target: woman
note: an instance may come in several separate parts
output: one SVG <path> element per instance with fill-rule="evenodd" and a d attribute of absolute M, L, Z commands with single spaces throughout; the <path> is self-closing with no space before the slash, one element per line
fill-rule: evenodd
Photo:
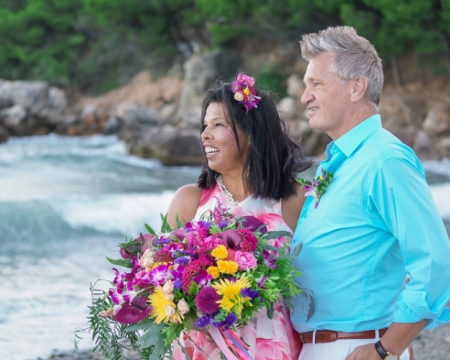
<path fill-rule="evenodd" d="M 200 218 L 207 210 L 214 208 L 218 201 L 236 215 L 253 215 L 266 224 L 269 230 L 294 230 L 305 198 L 304 192 L 295 181 L 296 175 L 312 164 L 305 158 L 302 149 L 290 139 L 274 103 L 269 96 L 254 89 L 254 79 L 240 73 L 232 84 L 223 83 L 209 90 L 206 95 L 202 106 L 201 121 L 202 126 L 201 139 L 205 159 L 205 163 L 197 184 L 192 184 L 181 187 L 176 193 L 169 207 L 168 218 L 170 226 L 175 227 L 177 215 L 182 223 Z M 288 311 L 284 303 L 278 302 L 273 319 L 269 319 L 265 311 L 260 312 L 255 320 L 243 329 L 239 330 L 239 334 L 250 347 L 250 353 L 254 359 L 297 359 L 301 346 L 290 323 Z M 220 351 L 204 332 L 191 331 L 180 340 L 192 359 L 220 359 Z M 175 343 L 173 359 L 185 358 L 179 345 Z M 279 245 L 285 238 L 274 240 L 274 245 Z"/>

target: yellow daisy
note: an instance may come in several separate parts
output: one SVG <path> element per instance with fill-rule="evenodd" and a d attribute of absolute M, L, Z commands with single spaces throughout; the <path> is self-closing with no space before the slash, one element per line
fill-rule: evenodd
<path fill-rule="evenodd" d="M 150 303 L 153 307 L 150 317 L 155 319 L 155 323 L 158 324 L 163 321 L 166 323 L 170 322 L 175 323 L 181 323 L 183 317 L 176 311 L 169 317 L 166 310 L 167 307 L 171 308 L 175 308 L 175 304 L 163 291 L 162 287 L 158 286 L 155 290 L 155 292 L 148 297 Z"/>
<path fill-rule="evenodd" d="M 240 317 L 244 304 L 251 299 L 248 297 L 243 297 L 240 293 L 242 289 L 249 288 L 251 285 L 250 281 L 244 276 L 234 282 L 227 279 L 222 279 L 218 282 L 212 285 L 216 290 L 218 294 L 222 296 L 222 299 L 217 302 L 221 308 L 229 312 L 233 309 L 237 316 Z"/>

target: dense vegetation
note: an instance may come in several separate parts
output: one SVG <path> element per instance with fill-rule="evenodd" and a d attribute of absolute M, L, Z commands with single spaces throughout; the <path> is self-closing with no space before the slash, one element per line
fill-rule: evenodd
<path fill-rule="evenodd" d="M 416 53 L 419 67 L 429 66 L 422 61 L 424 54 L 433 54 L 432 58 L 441 58 L 450 71 L 450 0 L 239 0 L 0 0 L 0 79 L 40 79 L 59 84 L 100 91 L 113 87 L 127 80 L 138 71 L 145 68 L 162 73 L 175 61 L 182 61 L 196 51 L 230 48 L 241 50 L 244 45 L 266 43 L 295 42 L 299 40 L 302 33 L 315 31 L 330 25 L 346 24 L 356 27 L 360 34 L 370 39 L 376 46 L 386 63 L 392 65 L 399 83 L 401 79 L 396 60 L 398 56 L 407 53 Z M 435 68 L 442 71 L 442 65 L 434 64 Z M 270 67 L 264 70 L 270 74 Z"/>

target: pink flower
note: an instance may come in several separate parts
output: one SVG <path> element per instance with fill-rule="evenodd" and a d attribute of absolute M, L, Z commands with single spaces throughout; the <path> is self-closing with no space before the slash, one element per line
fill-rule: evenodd
<path fill-rule="evenodd" d="M 235 256 L 235 261 L 238 265 L 238 269 L 241 270 L 247 270 L 256 267 L 257 263 L 257 261 L 253 254 L 250 252 L 236 251 Z"/>
<path fill-rule="evenodd" d="M 237 230 L 237 231 L 243 238 L 244 239 L 241 245 L 241 249 L 244 251 L 252 251 L 256 250 L 257 244 L 257 239 L 253 232 L 247 229 L 243 228 Z"/>

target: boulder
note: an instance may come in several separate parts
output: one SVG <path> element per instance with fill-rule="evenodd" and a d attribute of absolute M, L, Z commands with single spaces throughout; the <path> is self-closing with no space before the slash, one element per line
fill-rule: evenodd
<path fill-rule="evenodd" d="M 0 109 L 11 107 L 15 104 L 14 103 L 11 94 L 11 82 L 9 81 L 0 80 Z"/>
<path fill-rule="evenodd" d="M 0 112 L 0 122 L 7 128 L 13 131 L 18 128 L 22 126 L 26 123 L 27 117 L 27 113 L 25 109 L 22 105 L 15 105 L 9 108 L 3 109 Z"/>
<path fill-rule="evenodd" d="M 297 98 L 299 101 L 305 90 L 305 86 L 303 81 L 301 77 L 297 74 L 293 74 L 288 77 L 287 84 L 287 93 L 292 97 Z"/>
<path fill-rule="evenodd" d="M 287 121 L 291 121 L 295 119 L 297 115 L 297 99 L 290 97 L 285 97 L 287 98 L 283 98 L 278 104 L 277 107 L 281 117 Z"/>
<path fill-rule="evenodd" d="M 0 124 L 0 143 L 7 141 L 10 135 L 8 131 L 4 126 Z"/>
<path fill-rule="evenodd" d="M 185 73 L 185 82 L 180 97 L 178 110 L 174 122 L 179 124 L 182 128 L 200 128 L 200 124 L 201 106 L 207 89 L 219 78 L 228 81 L 237 75 L 242 66 L 242 61 L 240 55 L 236 51 L 230 50 L 217 52 L 200 55 L 194 55 L 186 61 L 184 65 Z"/>
<path fill-rule="evenodd" d="M 128 103 L 124 103 L 117 106 L 115 112 L 115 116 L 123 121 L 126 126 L 136 123 L 154 125 L 158 124 L 158 120 L 156 112 L 154 110 L 138 105 Z"/>
<path fill-rule="evenodd" d="M 442 156 L 448 158 L 446 159 L 450 159 L 450 137 L 447 137 L 442 139 L 438 142 L 437 147 L 439 151 Z"/>
<path fill-rule="evenodd" d="M 417 156 L 421 159 L 434 160 L 438 160 L 442 157 L 439 152 L 434 145 L 434 144 L 428 134 L 424 130 L 419 129 L 416 132 L 412 147 Z"/>
<path fill-rule="evenodd" d="M 123 123 L 121 120 L 114 116 L 110 116 L 106 122 L 106 123 L 103 129 L 103 134 L 108 135 L 114 134 L 118 132 L 123 127 Z"/>
<path fill-rule="evenodd" d="M 450 135 L 450 105 L 445 103 L 441 103 L 437 104 L 433 104 L 428 111 L 425 121 L 423 123 L 423 129 L 433 137 L 438 135 L 441 136 Z"/>
<path fill-rule="evenodd" d="M 13 81 L 10 86 L 11 97 L 14 104 L 23 106 L 29 114 L 34 115 L 38 115 L 39 113 L 47 103 L 49 95 L 49 86 L 46 82 L 40 81 L 31 82 L 25 81 Z"/>
<path fill-rule="evenodd" d="M 318 156 L 323 155 L 325 149 L 327 145 L 331 140 L 324 132 L 313 129 L 310 127 L 308 121 L 304 120 L 300 120 L 298 123 L 298 128 L 297 130 L 299 134 L 298 138 L 300 142 L 300 144 L 303 148 L 307 156 Z"/>
<path fill-rule="evenodd" d="M 64 91 L 55 87 L 50 87 L 48 91 L 48 96 L 47 100 L 45 104 L 38 114 L 41 119 L 50 125 L 56 125 L 62 121 L 62 117 L 65 110 L 67 106 L 68 102 Z"/>
<path fill-rule="evenodd" d="M 165 125 L 160 127 L 141 126 L 140 129 L 135 128 L 132 132 L 126 130 L 121 132 L 119 136 L 127 145 L 130 154 L 147 158 L 155 158 L 161 161 L 162 165 L 175 166 L 187 165 L 190 166 L 199 166 L 203 161 L 203 155 L 200 142 L 200 135 L 198 130 L 180 129 L 170 125 Z"/>

